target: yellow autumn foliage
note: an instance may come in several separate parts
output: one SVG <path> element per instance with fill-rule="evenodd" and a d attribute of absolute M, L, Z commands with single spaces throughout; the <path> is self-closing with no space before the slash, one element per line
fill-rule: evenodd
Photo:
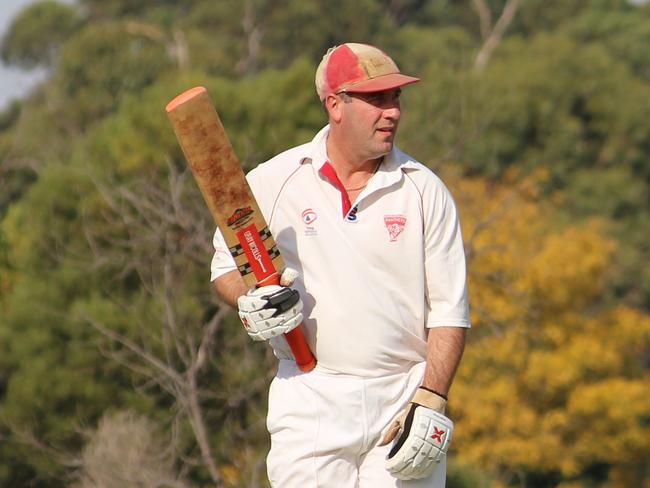
<path fill-rule="evenodd" d="M 473 328 L 450 399 L 450 412 L 456 423 L 454 454 L 460 462 L 478 466 L 495 478 L 495 486 L 507 486 L 524 473 L 537 473 L 551 486 L 578 487 L 590 476 L 590 470 L 605 466 L 606 487 L 643 486 L 650 473 L 647 463 L 650 458 L 650 316 L 603 299 L 604 287 L 616 247 L 604 234 L 601 223 L 592 220 L 579 226 L 563 227 L 556 222 L 554 204 L 539 197 L 538 186 L 544 175 L 537 174 L 522 180 L 498 185 L 483 180 L 447 177 L 460 209 L 469 263 L 470 298 Z"/>

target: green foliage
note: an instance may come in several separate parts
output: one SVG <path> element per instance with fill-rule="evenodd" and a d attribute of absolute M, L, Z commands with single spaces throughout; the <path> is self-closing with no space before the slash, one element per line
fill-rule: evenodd
<path fill-rule="evenodd" d="M 183 12 L 188 10 L 198 3 L 196 0 L 113 0 L 109 1 L 99 0 L 80 0 L 79 2 L 89 13 L 92 19 L 104 20 L 108 18 L 135 17 L 169 17 Z"/>
<path fill-rule="evenodd" d="M 541 31 L 550 31 L 574 23 L 576 18 L 583 14 L 596 16 L 603 19 L 611 16 L 615 16 L 619 13 L 632 11 L 634 7 L 626 0 L 591 0 L 587 1 L 579 0 L 553 0 L 549 1 L 537 0 L 530 0 L 524 3 L 513 27 L 513 31 L 525 33 L 529 35 Z"/>
<path fill-rule="evenodd" d="M 476 95 L 473 93 L 470 67 L 472 62 L 474 47 L 471 37 L 461 29 L 455 28 L 432 30 L 404 27 L 393 40 L 397 53 L 404 52 L 404 71 L 418 73 L 423 81 L 404 91 L 403 102 L 405 113 L 404 119 L 401 123 L 403 128 L 398 135 L 400 145 L 408 148 L 411 153 L 421 160 L 434 164 L 448 160 L 460 161 L 471 133 L 467 126 L 478 114 L 474 107 Z"/>
<path fill-rule="evenodd" d="M 19 101 L 13 100 L 9 105 L 0 115 L 0 132 L 4 131 L 14 125 L 20 115 L 21 105 Z"/>
<path fill-rule="evenodd" d="M 604 49 L 595 45 L 579 45 L 562 36 L 541 35 L 524 44 L 520 39 L 504 43 L 503 48 L 480 78 L 472 80 L 472 91 L 478 97 L 473 108 L 481 115 L 472 117 L 472 125 L 462 132 L 474 135 L 466 144 L 467 148 L 460 156 L 469 166 L 492 175 L 499 175 L 510 165 L 531 168 L 543 165 L 551 170 L 555 182 L 564 187 L 575 169 L 623 165 L 648 171 L 643 163 L 648 127 L 639 120 L 649 108 L 646 104 L 650 88 L 631 76 L 624 65 L 610 57 Z"/>
<path fill-rule="evenodd" d="M 302 3 L 300 7 L 294 6 L 295 2 L 285 0 L 286 8 L 274 8 L 272 14 L 274 23 L 269 26 L 268 39 L 262 52 L 264 58 L 268 59 L 274 66 L 285 66 L 297 58 L 303 56 L 313 60 L 319 60 L 327 49 L 342 42 L 375 42 L 382 32 L 390 30 L 394 27 L 390 19 L 384 16 L 380 3 L 374 0 L 360 0 L 353 2 L 342 0 L 334 0 L 327 2 L 316 0 L 310 0 Z M 281 28 L 281 25 L 293 26 L 288 29 Z M 278 49 L 274 46 L 283 46 L 283 49 Z M 363 17 L 365 22 L 358 22 Z"/>
<path fill-rule="evenodd" d="M 349 2 L 342 0 L 324 2 L 320 0 L 306 0 L 301 2 L 264 0 L 252 0 L 245 2 L 228 0 L 217 2 L 199 2 L 178 24 L 185 34 L 187 41 L 190 63 L 211 74 L 228 76 L 251 75 L 267 68 L 286 68 L 300 58 L 315 60 L 320 58 L 328 47 L 347 41 L 368 42 L 381 38 L 383 32 L 389 32 L 393 25 L 390 18 L 384 15 L 379 2 L 372 0 Z M 359 23 L 358 18 L 364 18 L 365 22 Z"/>
<path fill-rule="evenodd" d="M 650 80 L 650 55 L 644 47 L 650 40 L 650 17 L 647 13 L 643 15 L 636 11 L 629 11 L 623 12 L 611 13 L 604 15 L 593 12 L 587 12 L 573 22 L 567 25 L 564 29 L 580 42 L 597 42 L 603 44 L 612 54 L 615 58 L 623 61 L 638 75 L 646 80 Z"/>
<path fill-rule="evenodd" d="M 61 94 L 68 102 L 66 109 L 74 111 L 77 115 L 77 123 L 80 127 L 115 110 L 121 96 L 127 93 L 137 93 L 150 84 L 170 65 L 170 60 L 164 45 L 154 39 L 130 31 L 127 24 L 119 22 L 104 22 L 86 28 L 68 42 L 62 51 L 55 82 L 59 88 Z"/>
<path fill-rule="evenodd" d="M 214 84 L 208 84 L 208 89 L 214 94 L 214 101 L 226 127 L 232 127 L 230 133 L 233 145 L 244 165 L 249 168 L 294 145 L 310 141 L 315 132 L 327 122 L 316 96 L 313 81 L 313 67 L 303 58 L 283 71 L 269 70 L 257 77 L 245 79 L 236 84 L 225 80 L 217 79 Z"/>
<path fill-rule="evenodd" d="M 494 481 L 490 475 L 484 471 L 478 469 L 472 465 L 455 462 L 451 456 L 447 466 L 447 479 L 446 486 L 450 488 L 488 488 L 492 486 Z"/>
<path fill-rule="evenodd" d="M 81 19 L 77 11 L 73 6 L 67 5 L 51 0 L 45 0 L 34 4 L 24 9 L 13 22 L 1 42 L 0 56 L 4 62 L 25 68 L 32 68 L 37 66 L 48 67 L 52 65 L 61 46 L 81 25 Z"/>

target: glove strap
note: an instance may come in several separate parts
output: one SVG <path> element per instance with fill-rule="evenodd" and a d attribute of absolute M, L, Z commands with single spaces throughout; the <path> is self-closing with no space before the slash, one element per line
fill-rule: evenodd
<path fill-rule="evenodd" d="M 435 394 L 443 398 L 444 400 L 448 401 L 448 396 L 441 393 L 437 391 L 426 387 L 421 385 L 419 388 Z"/>
<path fill-rule="evenodd" d="M 444 414 L 447 402 L 443 397 L 438 394 L 428 390 L 421 387 L 416 390 L 411 402 L 419 405 L 424 406 L 440 413 Z"/>

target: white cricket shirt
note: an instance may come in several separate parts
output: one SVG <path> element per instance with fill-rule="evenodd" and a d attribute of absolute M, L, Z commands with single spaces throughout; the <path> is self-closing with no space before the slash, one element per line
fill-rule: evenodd
<path fill-rule="evenodd" d="M 455 205 L 446 187 L 432 171 L 395 147 L 385 158 L 362 192 L 344 214 L 345 198 L 333 180 L 335 173 L 327 161 L 325 141 L 330 127 L 326 126 L 308 143 L 283 152 L 250 172 L 247 178 L 287 265 L 299 271 L 300 276 L 293 287 L 300 292 L 304 305 L 304 332 L 321 368 L 336 372 L 366 377 L 380 376 L 402 370 L 426 359 L 426 328 L 442 326 L 470 327 L 466 285 L 466 266 L 460 226 Z M 214 238 L 215 252 L 212 262 L 212 280 L 236 268 L 218 229 Z M 290 350 L 282 337 L 270 341 L 278 358 L 291 358 Z"/>

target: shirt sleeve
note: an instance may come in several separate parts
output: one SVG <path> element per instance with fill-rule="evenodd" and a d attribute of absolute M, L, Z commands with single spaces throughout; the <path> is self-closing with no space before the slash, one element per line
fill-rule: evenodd
<path fill-rule="evenodd" d="M 426 323 L 427 327 L 453 326 L 458 327 L 470 327 L 469 308 L 467 293 L 466 261 L 459 218 L 453 198 L 445 186 L 437 178 L 424 187 L 423 196 L 426 296 L 428 306 Z"/>
<path fill-rule="evenodd" d="M 227 245 L 220 230 L 217 227 L 213 239 L 213 246 L 215 250 L 211 263 L 211 276 L 210 281 L 213 281 L 223 274 L 237 269 L 235 262 L 230 253 Z"/>

